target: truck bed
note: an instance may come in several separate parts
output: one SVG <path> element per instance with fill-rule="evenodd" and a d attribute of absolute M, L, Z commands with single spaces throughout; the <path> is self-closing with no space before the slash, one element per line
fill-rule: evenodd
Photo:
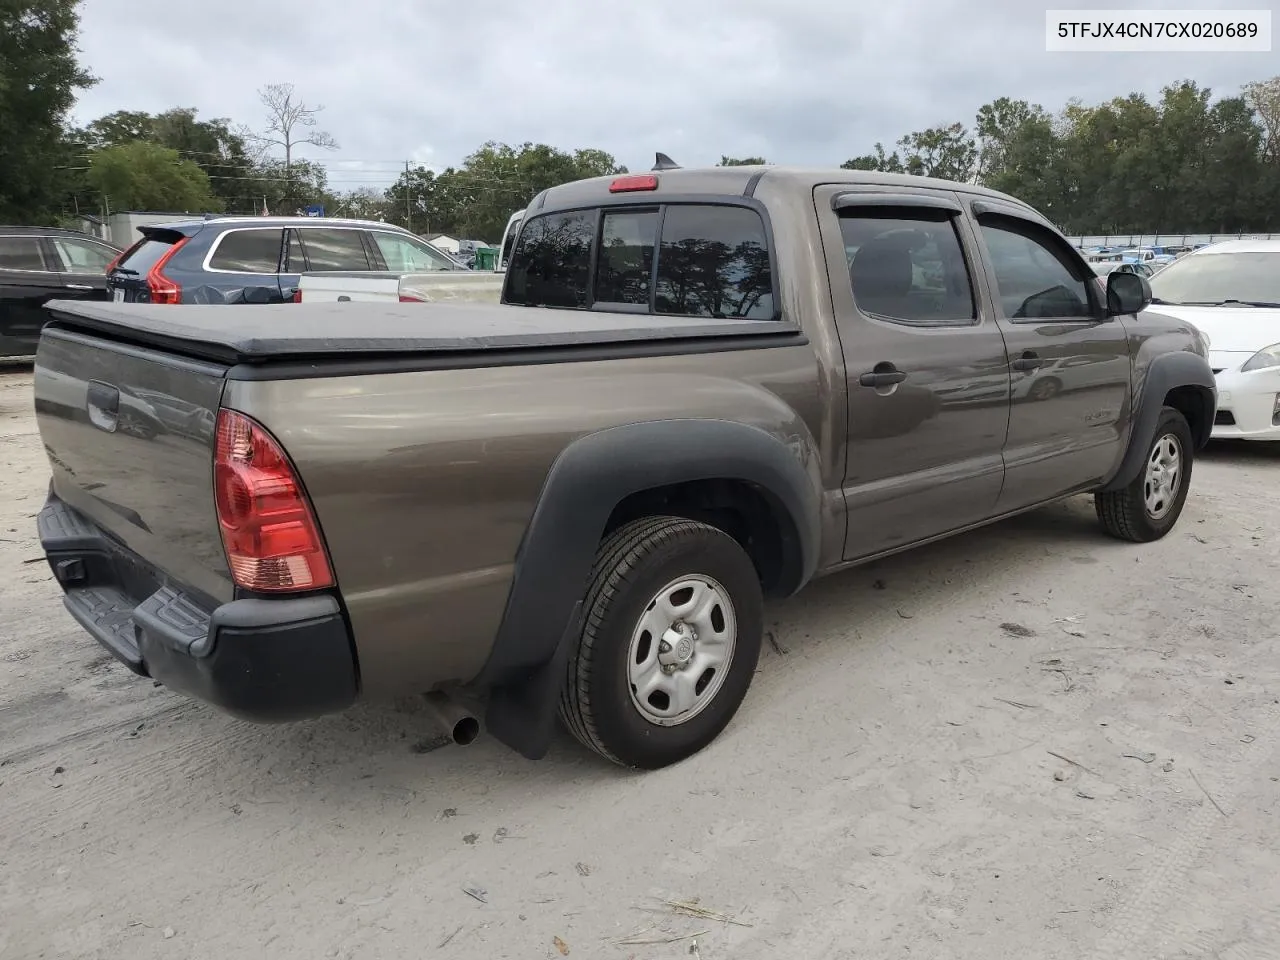
<path fill-rule="evenodd" d="M 185 356 L 222 364 L 251 364 L 331 358 L 578 347 L 660 341 L 703 341 L 713 338 L 775 338 L 793 343 L 802 336 L 797 326 L 786 322 L 664 316 L 468 303 L 431 303 L 359 304 L 336 302 L 236 306 L 123 304 L 54 300 L 48 304 L 55 327 L 83 331 L 138 345 L 175 351 Z"/>

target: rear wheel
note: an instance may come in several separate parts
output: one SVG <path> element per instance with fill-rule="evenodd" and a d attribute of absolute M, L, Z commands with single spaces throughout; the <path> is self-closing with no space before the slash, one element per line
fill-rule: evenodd
<path fill-rule="evenodd" d="M 563 722 L 584 745 L 617 764 L 653 770 L 681 760 L 704 748 L 727 726 L 744 698 L 758 662 L 763 631 L 761 586 L 751 559 L 734 539 L 709 524 L 674 517 L 655 517 L 629 523 L 605 539 L 599 549 L 586 596 L 583 633 L 571 658 L 559 709 Z"/>
<path fill-rule="evenodd" d="M 1133 542 L 1150 542 L 1163 537 L 1176 523 L 1184 506 L 1191 478 L 1194 444 L 1189 426 L 1184 416 L 1174 408 L 1164 407 L 1140 473 L 1131 484 L 1121 490 L 1095 494 L 1096 513 L 1105 531 L 1115 537 Z"/>

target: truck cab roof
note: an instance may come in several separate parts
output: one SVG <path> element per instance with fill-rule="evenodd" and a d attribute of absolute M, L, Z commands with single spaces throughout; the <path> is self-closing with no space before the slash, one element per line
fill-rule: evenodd
<path fill-rule="evenodd" d="M 928 189 L 959 192 L 1011 205 L 1035 213 L 1034 209 L 1015 197 L 977 185 L 919 176 L 837 168 L 813 168 L 770 165 L 750 166 L 683 168 L 605 176 L 573 182 L 545 190 L 530 203 L 527 212 L 532 217 L 542 210 L 561 209 L 600 202 L 602 197 L 615 196 L 639 202 L 647 195 L 657 198 L 670 194 L 727 195 L 754 196 L 761 185 L 776 186 L 783 190 L 810 189 L 822 184 L 844 184 L 880 188 Z M 622 191 L 610 191 L 616 181 L 631 181 L 637 184 L 646 178 L 652 178 L 656 186 L 644 188 L 634 186 Z"/>

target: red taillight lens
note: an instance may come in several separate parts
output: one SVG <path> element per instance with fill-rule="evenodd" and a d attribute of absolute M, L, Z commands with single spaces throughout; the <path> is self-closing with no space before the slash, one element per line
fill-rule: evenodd
<path fill-rule="evenodd" d="M 301 303 L 303 298 L 302 292 L 301 288 L 294 291 L 290 302 L 297 303 Z"/>
<path fill-rule="evenodd" d="M 333 586 L 335 581 L 316 519 L 294 469 L 280 445 L 254 420 L 239 412 L 221 409 L 217 420 L 214 477 L 216 510 L 233 582 L 247 590 L 278 593 L 320 589 Z"/>
<path fill-rule="evenodd" d="M 163 268 L 167 263 L 189 239 L 184 237 L 171 246 L 156 262 L 149 271 L 146 278 L 146 282 L 150 295 L 150 302 L 161 304 L 177 304 L 181 302 L 181 286 L 164 275 Z"/>
<path fill-rule="evenodd" d="M 399 294 L 399 302 L 404 303 L 422 303 L 427 301 L 422 298 L 403 294 Z"/>
<path fill-rule="evenodd" d="M 650 191 L 658 189 L 658 178 L 654 175 L 632 175 L 619 177 L 613 180 L 609 187 L 610 193 L 645 191 Z"/>

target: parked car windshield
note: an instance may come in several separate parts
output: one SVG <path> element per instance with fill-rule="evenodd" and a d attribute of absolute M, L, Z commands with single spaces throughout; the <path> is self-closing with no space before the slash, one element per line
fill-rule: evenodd
<path fill-rule="evenodd" d="M 1150 282 L 1154 298 L 1169 304 L 1217 304 L 1232 301 L 1272 305 L 1280 304 L 1280 252 L 1225 252 L 1199 254 L 1178 260 L 1153 276 Z"/>

